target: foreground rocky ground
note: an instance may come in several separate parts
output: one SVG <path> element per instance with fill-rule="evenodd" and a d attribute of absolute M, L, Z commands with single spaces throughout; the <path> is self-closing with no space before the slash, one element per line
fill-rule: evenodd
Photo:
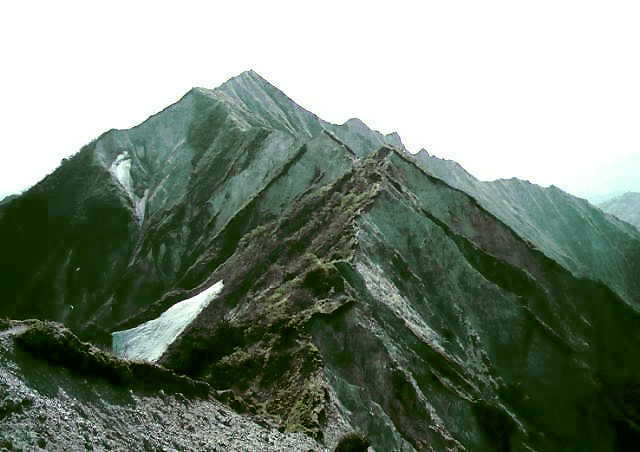
<path fill-rule="evenodd" d="M 0 331 L 0 450 L 65 450 L 113 450 L 184 451 L 191 450 L 222 451 L 235 450 L 242 451 L 327 450 L 322 446 L 302 433 L 285 433 L 236 413 L 216 400 L 208 398 L 186 397 L 180 393 L 168 394 L 163 391 L 141 391 L 114 384 L 100 377 L 79 374 L 62 366 L 52 365 L 17 346 L 14 339 L 29 327 L 23 325 L 15 325 Z"/>

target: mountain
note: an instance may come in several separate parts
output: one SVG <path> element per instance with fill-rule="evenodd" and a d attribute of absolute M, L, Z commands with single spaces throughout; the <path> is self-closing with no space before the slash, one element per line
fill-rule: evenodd
<path fill-rule="evenodd" d="M 15 319 L 37 318 L 62 323 L 6 322 L 0 337 L 15 337 L 2 356 L 16 388 L 31 393 L 35 403 L 5 402 L 10 422 L 0 425 L 0 436 L 37 429 L 41 406 L 53 403 L 67 411 L 75 401 L 39 387 L 35 375 L 52 374 L 56 384 L 76 390 L 83 377 L 95 395 L 91 404 L 77 398 L 86 411 L 118 401 L 129 385 L 133 400 L 121 400 L 122 410 L 98 411 L 120 423 L 120 436 L 109 439 L 115 447 L 144 447 L 139 424 L 160 433 L 164 415 L 153 417 L 154 405 L 166 399 L 169 424 L 183 418 L 192 434 L 173 448 L 199 450 L 199 441 L 221 427 L 212 419 L 205 425 L 182 413 L 205 413 L 221 401 L 247 417 L 233 417 L 250 432 L 304 433 L 314 448 L 334 448 L 342 435 L 354 431 L 366 436 L 375 450 L 530 451 L 566 450 L 601 451 L 629 450 L 640 440 L 640 381 L 639 292 L 634 291 L 640 252 L 640 234 L 634 228 L 556 189 L 545 190 L 516 180 L 485 187 L 454 165 L 407 152 L 397 134 L 382 135 L 355 118 L 341 125 L 327 123 L 298 105 L 251 70 L 212 90 L 197 87 L 171 106 L 131 130 L 111 130 L 88 145 L 33 188 L 0 206 L 2 303 L 0 314 Z M 205 392 L 185 395 L 183 407 L 168 395 L 178 380 Z M 82 443 L 98 441 L 103 431 L 87 432 Z M 83 447 L 71 438 L 50 447 Z M 299 437 L 278 437 L 280 448 L 297 441 Z M 46 424 L 56 439 L 61 428 L 55 421 Z M 252 442 L 245 447 L 268 451 L 268 444 Z M 74 416 L 63 425 L 73 428 L 82 421 Z M 137 419 L 130 412 L 139 405 L 143 414 Z M 130 356 L 153 362 L 127 361 Z"/>
<path fill-rule="evenodd" d="M 577 194 L 584 197 L 594 204 L 598 205 L 628 192 L 640 192 L 640 178 L 637 177 L 640 172 L 640 153 L 632 153 L 622 157 L 620 157 L 604 165 L 598 170 L 597 174 L 592 174 L 585 178 L 586 184 L 580 189 L 578 189 Z"/>
<path fill-rule="evenodd" d="M 601 281 L 605 283 L 636 309 L 640 309 L 640 282 L 636 276 L 640 273 L 640 255 L 637 245 L 640 235 L 639 231 L 626 223 L 610 217 L 584 199 L 575 197 L 554 186 L 546 188 L 516 178 L 492 181 L 480 181 L 466 171 L 456 162 L 435 157 L 422 150 L 415 157 L 426 171 L 473 196 L 481 205 L 541 251 L 577 276 Z"/>
<path fill-rule="evenodd" d="M 614 216 L 635 226 L 640 229 L 640 193 L 629 192 L 601 204 L 599 206 L 602 210 Z"/>

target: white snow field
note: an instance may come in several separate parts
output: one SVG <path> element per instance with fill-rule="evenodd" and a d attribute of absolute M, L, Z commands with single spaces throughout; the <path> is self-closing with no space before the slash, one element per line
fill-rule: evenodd
<path fill-rule="evenodd" d="M 224 286 L 222 280 L 195 296 L 177 303 L 168 309 L 157 318 L 141 324 L 134 328 L 112 333 L 112 351 L 116 356 L 127 359 L 143 360 L 153 362 L 157 361 L 172 343 L 210 302 L 218 296 Z"/>

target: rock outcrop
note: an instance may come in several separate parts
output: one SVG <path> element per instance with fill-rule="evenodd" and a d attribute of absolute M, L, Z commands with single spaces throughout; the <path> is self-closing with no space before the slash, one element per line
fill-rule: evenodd
<path fill-rule="evenodd" d="M 107 132 L 28 192 L 0 206 L 3 294 L 2 316 L 60 321 L 83 339 L 108 350 L 113 332 L 138 328 L 222 280 L 225 286 L 181 331 L 156 361 L 163 369 L 233 398 L 235 407 L 287 432 L 300 432 L 331 448 L 345 432 L 361 432 L 375 450 L 542 451 L 554 450 L 601 451 L 627 450 L 639 441 L 640 336 L 639 294 L 640 231 L 555 188 L 544 189 L 519 181 L 479 182 L 454 164 L 407 152 L 397 134 L 382 135 L 356 119 L 335 126 L 304 110 L 252 71 L 246 72 L 213 90 L 194 88 L 177 103 L 130 130 Z"/>

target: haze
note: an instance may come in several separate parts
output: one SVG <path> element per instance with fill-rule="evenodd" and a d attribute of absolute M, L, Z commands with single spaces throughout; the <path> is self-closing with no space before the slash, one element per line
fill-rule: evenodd
<path fill-rule="evenodd" d="M 615 180 L 630 177 L 627 162 L 638 162 L 640 149 L 640 62 L 638 56 L 640 4 L 629 1 L 554 1 L 522 2 L 505 1 L 393 2 L 266 2 L 223 4 L 219 2 L 180 2 L 180 7 L 160 2 L 59 3 L 26 1 L 0 7 L 0 37 L 3 43 L 1 82 L 3 150 L 0 154 L 0 197 L 23 190 L 57 167 L 62 159 L 110 128 L 130 128 L 173 102 L 193 86 L 214 87 L 246 69 L 252 68 L 303 106 L 328 121 L 341 123 L 354 116 L 385 133 L 397 130 L 412 153 L 424 147 L 432 154 L 457 161 L 481 179 L 518 177 L 543 185 L 554 184 L 579 196 L 597 196 L 616 189 Z M 606 169 L 617 167 L 628 172 L 611 177 Z"/>

